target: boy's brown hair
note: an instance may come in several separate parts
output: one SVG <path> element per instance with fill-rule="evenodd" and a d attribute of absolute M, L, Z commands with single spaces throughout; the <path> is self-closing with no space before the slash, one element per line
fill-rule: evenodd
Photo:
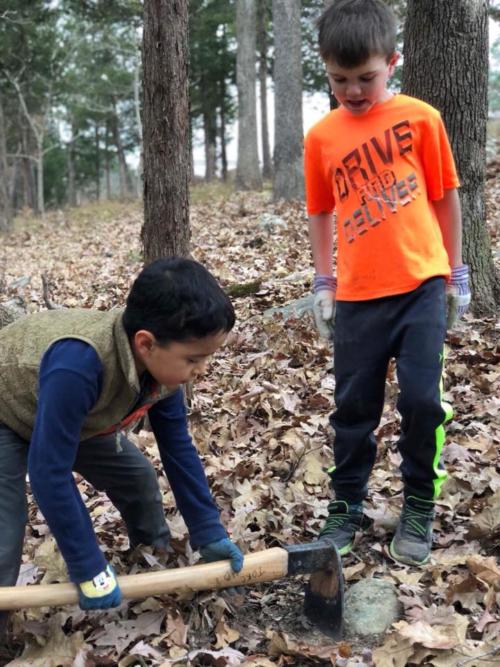
<path fill-rule="evenodd" d="M 345 68 L 357 67 L 365 62 L 371 57 L 377 55 L 383 55 L 388 61 L 395 51 L 397 29 L 396 18 L 392 10 L 381 0 L 334 0 L 331 4 L 323 13 L 318 21 L 318 38 L 320 54 L 326 62 L 334 62 Z"/>

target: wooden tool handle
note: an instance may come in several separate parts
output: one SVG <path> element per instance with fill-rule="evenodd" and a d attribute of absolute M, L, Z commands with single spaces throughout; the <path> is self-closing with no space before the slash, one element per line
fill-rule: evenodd
<path fill-rule="evenodd" d="M 273 548 L 245 556 L 242 570 L 237 574 L 232 571 L 228 560 L 187 567 L 117 577 L 124 598 L 132 599 L 142 598 L 153 595 L 159 595 L 187 591 L 196 591 L 245 585 L 275 580 L 287 575 L 288 567 L 288 552 L 281 548 Z M 0 610 L 11 610 L 36 607 L 74 604 L 78 602 L 78 592 L 76 586 L 70 583 L 37 585 L 9 587 L 0 587 Z"/>

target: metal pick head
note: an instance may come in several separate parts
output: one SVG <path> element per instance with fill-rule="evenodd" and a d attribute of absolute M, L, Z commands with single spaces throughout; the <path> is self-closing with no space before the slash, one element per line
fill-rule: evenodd
<path fill-rule="evenodd" d="M 341 564 L 341 559 L 337 549 L 331 541 L 327 543 L 332 546 L 331 557 L 325 568 L 312 574 L 306 587 L 304 605 L 304 612 L 308 619 L 312 622 L 323 632 L 335 640 L 341 639 L 343 632 L 344 604 L 344 582 Z"/>

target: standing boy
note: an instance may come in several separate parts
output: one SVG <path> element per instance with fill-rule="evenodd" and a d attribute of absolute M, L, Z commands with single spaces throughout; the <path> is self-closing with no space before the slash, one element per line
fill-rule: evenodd
<path fill-rule="evenodd" d="M 447 475 L 441 464 L 445 422 L 451 417 L 440 402 L 447 299 L 451 309 L 450 316 L 461 315 L 469 302 L 468 267 L 462 264 L 461 223 L 457 174 L 446 133 L 439 112 L 418 99 L 391 93 L 386 86 L 398 60 L 395 49 L 396 25 L 394 14 L 381 0 L 334 0 L 319 20 L 319 47 L 333 94 L 340 104 L 309 131 L 305 143 L 305 170 L 309 231 L 316 274 L 314 281 L 314 315 L 320 333 L 334 339 L 336 410 L 329 419 L 335 433 L 334 450 L 335 465 L 330 471 L 335 497 L 320 536 L 333 540 L 343 555 L 351 550 L 355 533 L 363 524 L 363 501 L 376 454 L 375 431 L 383 410 L 386 371 L 390 358 L 395 357 L 400 391 L 397 407 L 402 417 L 399 447 L 404 488 L 404 502 L 397 530 L 389 549 L 392 557 L 407 564 L 425 564 L 430 554 L 435 500 Z M 332 213 L 335 209 L 338 247 L 336 276 L 332 273 Z"/>
<path fill-rule="evenodd" d="M 71 472 L 77 471 L 97 489 L 105 491 L 124 519 L 131 545 L 144 544 L 166 549 L 170 538 L 154 467 L 125 435 L 147 411 L 157 441 L 161 458 L 179 509 L 187 525 L 192 546 L 208 561 L 229 558 L 234 571 L 241 570 L 244 555 L 228 537 L 207 484 L 202 465 L 188 432 L 182 385 L 205 372 L 208 360 L 224 342 L 235 321 L 233 306 L 212 275 L 194 260 L 173 258 L 158 260 L 145 268 L 134 282 L 124 310 L 118 309 L 107 312 L 80 309 L 52 311 L 25 316 L 0 331 L 0 586 L 15 585 L 19 570 L 27 515 L 25 480 L 28 471 L 33 494 L 67 563 L 69 577 L 77 586 L 82 609 L 103 609 L 120 605 L 121 595 L 115 574 L 101 551 L 88 514 Z"/>

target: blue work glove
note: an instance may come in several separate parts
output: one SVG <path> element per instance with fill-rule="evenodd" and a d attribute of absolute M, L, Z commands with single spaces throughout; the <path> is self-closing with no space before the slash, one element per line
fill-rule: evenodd
<path fill-rule="evenodd" d="M 452 269 L 450 280 L 446 287 L 447 311 L 447 328 L 451 329 L 457 320 L 461 318 L 467 310 L 471 300 L 471 295 L 469 285 L 469 269 L 468 265 L 461 265 Z"/>
<path fill-rule="evenodd" d="M 326 275 L 316 274 L 314 278 L 313 285 L 314 298 L 313 303 L 313 313 L 316 326 L 320 336 L 327 339 L 331 339 L 333 334 L 337 281 L 335 277 Z"/>
<path fill-rule="evenodd" d="M 119 606 L 122 600 L 122 594 L 113 568 L 109 565 L 91 580 L 77 584 L 79 595 L 79 605 L 81 609 L 85 610 L 106 609 Z"/>
<path fill-rule="evenodd" d="M 238 573 L 243 567 L 244 556 L 240 549 L 228 538 L 224 538 L 208 544 L 199 548 L 200 553 L 206 562 L 212 562 L 220 560 L 231 559 L 231 567 L 234 572 Z"/>

